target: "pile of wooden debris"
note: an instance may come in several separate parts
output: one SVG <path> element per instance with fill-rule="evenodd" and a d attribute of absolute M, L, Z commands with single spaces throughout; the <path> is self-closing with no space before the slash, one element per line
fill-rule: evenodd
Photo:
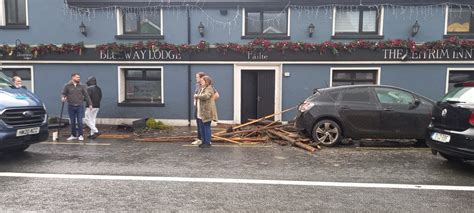
<path fill-rule="evenodd" d="M 253 120 L 243 124 L 229 126 L 225 131 L 216 132 L 212 134 L 212 142 L 228 142 L 236 144 L 274 143 L 281 145 L 290 145 L 304 149 L 308 151 L 313 152 L 320 148 L 318 144 L 311 141 L 311 139 L 299 135 L 297 131 L 292 123 L 284 124 L 279 121 L 266 120 L 278 115 L 296 108 L 294 107 L 284 111 Z M 143 138 L 138 138 L 134 141 L 143 142 L 189 142 L 194 140 L 196 136 L 175 136 L 165 137 Z"/>

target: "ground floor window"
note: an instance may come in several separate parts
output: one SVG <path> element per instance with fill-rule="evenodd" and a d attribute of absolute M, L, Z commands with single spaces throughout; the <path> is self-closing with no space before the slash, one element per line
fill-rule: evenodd
<path fill-rule="evenodd" d="M 455 87 L 453 86 L 457 83 L 468 81 L 474 81 L 474 69 L 472 70 L 450 70 L 449 73 L 448 92 L 453 88 Z"/>
<path fill-rule="evenodd" d="M 163 83 L 162 79 L 163 75 L 163 71 L 162 67 L 127 67 L 120 69 L 122 82 L 121 81 L 120 103 L 152 104 L 164 104 L 163 95 Z"/>
<path fill-rule="evenodd" d="M 355 70 L 343 69 L 339 69 L 337 70 L 333 70 L 332 73 L 332 80 L 331 84 L 333 87 L 347 85 L 351 85 L 372 84 L 377 84 L 378 70 Z"/>
<path fill-rule="evenodd" d="M 26 87 L 27 89 L 32 90 L 33 90 L 32 76 L 31 69 L 29 68 L 1 68 L 0 66 L 0 72 L 11 78 L 14 76 L 19 76 L 22 80 L 22 85 Z"/>

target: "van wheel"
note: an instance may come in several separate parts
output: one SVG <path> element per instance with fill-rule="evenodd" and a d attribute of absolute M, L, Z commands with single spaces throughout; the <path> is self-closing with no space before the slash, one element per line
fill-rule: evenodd
<path fill-rule="evenodd" d="M 22 145 L 24 146 L 20 146 L 7 149 L 6 152 L 13 153 L 19 153 L 24 151 L 31 145 Z"/>
<path fill-rule="evenodd" d="M 319 143 L 325 146 L 334 146 L 338 144 L 342 138 L 341 130 L 338 124 L 335 122 L 331 120 L 322 120 L 318 122 L 317 122 L 315 126 L 313 127 L 312 134 L 313 140 L 317 143 Z"/>
<path fill-rule="evenodd" d="M 458 163 L 462 163 L 463 161 L 464 160 L 456 157 L 455 157 L 439 152 L 440 155 L 444 158 L 450 162 Z"/>

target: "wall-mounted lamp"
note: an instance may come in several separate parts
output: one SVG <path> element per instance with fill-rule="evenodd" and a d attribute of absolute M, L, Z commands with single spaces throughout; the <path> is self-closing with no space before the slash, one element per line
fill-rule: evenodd
<path fill-rule="evenodd" d="M 81 25 L 79 27 L 81 33 L 86 37 L 87 37 L 87 29 L 83 22 L 81 22 Z"/>
<path fill-rule="evenodd" d="M 202 38 L 203 37 L 204 37 L 205 28 L 203 24 L 202 23 L 201 21 L 198 27 L 198 30 Z"/>
<path fill-rule="evenodd" d="M 420 24 L 419 26 L 418 21 L 416 21 L 414 25 L 412 27 L 412 37 L 413 37 L 418 33 L 420 29 Z"/>
<path fill-rule="evenodd" d="M 315 26 L 311 23 L 308 27 L 308 36 L 311 37 L 312 37 L 315 30 Z"/>

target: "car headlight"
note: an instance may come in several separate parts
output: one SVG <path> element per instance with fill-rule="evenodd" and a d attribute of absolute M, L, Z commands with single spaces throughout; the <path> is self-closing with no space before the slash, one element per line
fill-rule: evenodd
<path fill-rule="evenodd" d="M 306 101 L 302 103 L 299 107 L 299 111 L 304 112 L 309 110 L 315 105 L 314 102 L 306 102 Z"/>

